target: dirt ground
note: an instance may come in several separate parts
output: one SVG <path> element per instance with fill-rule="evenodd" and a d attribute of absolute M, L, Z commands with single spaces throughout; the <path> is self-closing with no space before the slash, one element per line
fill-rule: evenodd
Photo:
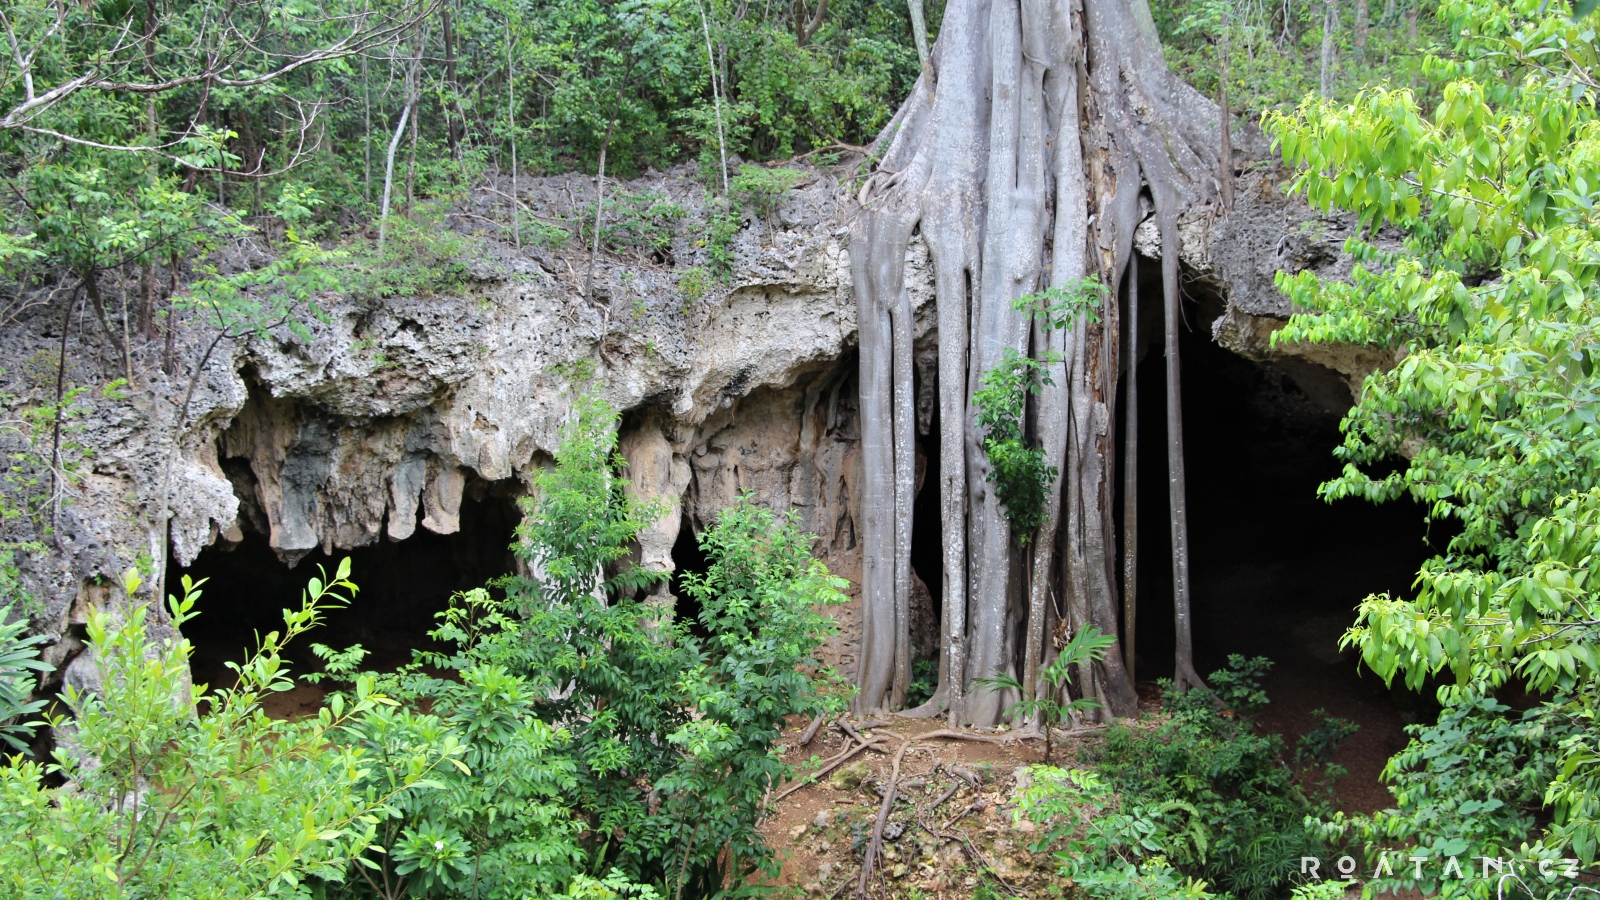
<path fill-rule="evenodd" d="M 855 724 L 862 737 L 885 736 L 880 748 L 861 751 L 827 775 L 782 797 L 760 829 L 782 865 L 774 886 L 818 898 L 854 897 L 859 887 L 861 848 L 869 839 L 901 740 L 914 740 L 902 761 L 901 776 L 909 804 L 898 803 L 885 828 L 883 863 L 869 896 L 910 900 L 963 900 L 974 896 L 985 881 L 994 897 L 1052 898 L 1070 883 L 1055 874 L 1056 866 L 1048 854 L 1030 852 L 1038 836 L 1032 822 L 1016 821 L 1017 801 L 1030 780 L 1026 767 L 1043 762 L 1043 741 L 1017 739 L 1005 732 L 977 732 L 1000 743 L 944 739 L 916 740 L 917 736 L 943 730 L 943 722 L 901 717 L 888 717 Z M 1349 812 L 1366 812 L 1389 805 L 1389 795 L 1376 778 L 1397 728 L 1375 728 L 1366 744 L 1340 750 L 1334 759 L 1354 773 L 1335 785 L 1335 805 Z M 821 729 L 807 746 L 797 746 L 809 722 L 796 721 L 785 735 L 785 760 L 804 777 L 857 743 L 835 724 Z M 1085 746 L 1100 739 L 1096 729 L 1057 742 L 1052 762 L 1070 766 Z M 1263 730 L 1280 731 L 1282 725 L 1312 725 L 1301 704 L 1280 703 L 1278 717 L 1259 721 Z M 1156 684 L 1141 684 L 1141 705 L 1147 713 L 1160 711 Z M 1294 684 L 1279 683 L 1280 697 L 1298 699 Z M 1334 714 L 1359 712 L 1341 707 L 1328 709 Z"/>
<path fill-rule="evenodd" d="M 1033 823 L 1012 821 L 1021 789 L 1027 783 L 1027 767 L 1041 761 L 1043 742 L 1013 740 L 1004 732 L 983 733 L 998 743 L 943 739 L 916 740 L 917 736 L 943 730 L 943 722 L 898 717 L 858 730 L 862 736 L 887 735 L 880 748 L 862 751 L 824 778 L 783 798 L 759 828 L 782 862 L 776 885 L 819 897 L 853 896 L 861 874 L 858 848 L 867 842 L 883 799 L 881 791 L 890 779 L 894 757 L 903 740 L 913 740 L 901 763 L 902 793 L 910 804 L 897 804 L 885 827 L 881 885 L 875 879 L 874 897 L 971 898 L 985 880 L 999 896 L 1046 897 L 1061 883 L 1045 856 L 1036 857 L 1027 849 L 1035 837 Z M 804 774 L 836 755 L 856 742 L 834 726 L 821 730 L 807 747 L 795 746 L 808 723 L 801 722 L 785 737 L 790 745 L 785 758 Z M 1076 756 L 1073 738 L 1056 745 L 1057 761 Z"/>

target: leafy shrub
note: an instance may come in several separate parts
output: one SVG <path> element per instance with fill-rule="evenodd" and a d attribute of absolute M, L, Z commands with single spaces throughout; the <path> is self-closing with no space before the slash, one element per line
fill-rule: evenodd
<path fill-rule="evenodd" d="M 931 699 L 937 686 L 938 661 L 929 659 L 918 659 L 913 662 L 913 671 L 912 678 L 907 688 L 906 700 L 905 704 L 908 709 L 917 707 Z"/>
<path fill-rule="evenodd" d="M 1037 849 L 1065 845 L 1057 855 L 1066 873 L 1095 897 L 1201 896 L 1210 889 L 1238 898 L 1265 900 L 1287 894 L 1300 856 L 1326 856 L 1329 846 L 1323 832 L 1307 824 L 1307 817 L 1326 812 L 1322 804 L 1303 790 L 1294 771 L 1283 762 L 1283 740 L 1277 735 L 1258 735 L 1250 719 L 1222 708 L 1202 692 L 1174 692 L 1169 684 L 1163 701 L 1169 717 L 1154 727 L 1119 725 L 1110 729 L 1103 744 L 1089 754 L 1096 771 L 1061 773 L 1047 769 L 1028 794 L 1025 810 L 1046 828 Z M 1258 684 L 1264 661 L 1235 657 L 1230 670 L 1214 674 L 1209 681 L 1264 700 Z"/>
<path fill-rule="evenodd" d="M 1395 808 L 1367 816 L 1333 815 L 1324 832 L 1334 839 L 1357 839 L 1365 845 L 1369 872 L 1379 872 L 1380 853 L 1428 857 L 1419 880 L 1415 865 L 1390 865 L 1390 873 L 1369 881 L 1375 890 L 1416 890 L 1445 898 L 1495 898 L 1501 887 L 1494 878 L 1444 878 L 1443 859 L 1454 856 L 1470 869 L 1476 859 L 1557 859 L 1567 854 L 1562 842 L 1543 832 L 1551 816 L 1545 804 L 1547 786 L 1561 779 L 1563 758 L 1570 747 L 1588 742 L 1586 722 L 1570 715 L 1571 698 L 1558 697 L 1519 714 L 1491 697 L 1473 697 L 1444 709 L 1435 724 L 1407 726 L 1411 739 L 1406 748 L 1390 760 L 1383 773 L 1395 798 Z M 1538 896 L 1568 896 L 1573 884 L 1560 876 L 1560 865 L 1541 879 L 1534 864 L 1519 872 L 1523 890 Z"/>
<path fill-rule="evenodd" d="M 716 198 L 706 205 L 707 220 L 704 235 L 697 244 L 705 249 L 710 270 L 723 280 L 727 280 L 732 274 L 734 260 L 732 242 L 742 226 L 742 219 L 739 213 L 732 208 L 727 198 Z"/>
<path fill-rule="evenodd" d="M 1165 854 L 1165 847 L 1185 842 L 1189 851 L 1205 852 L 1208 833 L 1199 825 L 1194 807 L 1175 800 L 1144 806 L 1126 804 L 1099 773 L 1084 769 L 1065 770 L 1038 765 L 1032 769 L 1032 783 L 1024 793 L 1017 815 L 1030 817 L 1046 828 L 1031 849 L 1035 854 L 1053 850 L 1061 875 L 1067 876 L 1090 897 L 1135 900 L 1208 900 L 1213 897 L 1205 882 L 1183 876 Z"/>
<path fill-rule="evenodd" d="M 1101 707 L 1100 702 L 1091 696 L 1062 701 L 1071 680 L 1072 669 L 1101 659 L 1108 648 L 1115 644 L 1115 638 L 1102 633 L 1092 624 L 1079 630 L 1063 648 L 1052 663 L 1038 672 L 1036 685 L 1031 692 L 1015 677 L 1003 673 L 975 680 L 978 685 L 994 691 L 1010 689 L 1023 697 L 1006 709 L 1003 716 L 1008 720 L 1017 719 L 1036 721 L 1045 729 L 1044 762 L 1050 763 L 1053 747 L 1053 730 L 1072 713 Z"/>
<path fill-rule="evenodd" d="M 469 883 L 480 898 L 518 898 L 536 892 L 578 891 L 585 873 L 613 870 L 627 883 L 695 896 L 712 894 L 730 871 L 739 878 L 770 857 L 754 827 L 770 788 L 789 773 L 772 751 L 786 715 L 811 715 L 840 706 L 813 654 L 832 625 L 815 606 L 842 601 L 841 582 L 828 575 L 793 522 L 740 501 L 700 537 L 711 566 L 704 576 L 686 578 L 685 591 L 698 602 L 702 638 L 639 595 L 666 576 L 625 563 L 637 531 L 666 510 L 630 499 L 617 472 L 615 413 L 601 401 L 586 397 L 563 432 L 554 468 L 537 477 L 515 548 L 534 575 L 501 581 L 504 599 L 481 589 L 454 596 L 432 636 L 454 649 L 420 655 L 417 662 L 382 680 L 404 704 L 365 721 L 357 743 L 377 759 L 396 748 L 436 742 L 438 729 L 464 746 L 463 768 L 435 776 L 442 790 L 407 795 L 380 834 L 388 855 L 369 854 L 367 865 L 412 897 L 457 897 Z M 368 792 L 384 793 L 396 775 L 376 766 L 366 780 Z"/>
<path fill-rule="evenodd" d="M 1047 492 L 1059 474 L 1054 466 L 1046 465 L 1044 451 L 1030 440 L 1026 428 L 1027 397 L 1053 382 L 1049 369 L 1062 361 L 1059 354 L 1051 350 L 1038 359 L 1007 347 L 1000 362 L 981 375 L 980 387 L 973 395 L 977 424 L 983 433 L 982 446 L 991 465 L 985 479 L 993 484 L 1019 544 L 1027 544 L 1044 518 Z M 1098 322 L 1098 304 L 1107 296 L 1104 287 L 1093 276 L 1014 299 L 1012 308 L 1025 312 L 1045 332 L 1072 328 L 1079 322 Z"/>
<path fill-rule="evenodd" d="M 1044 518 L 1047 491 L 1058 475 L 1057 469 L 1046 464 L 1043 448 L 1030 445 L 1026 435 L 1025 416 L 1028 395 L 1037 393 L 1043 385 L 1053 384 L 1045 362 L 1023 355 L 1007 347 L 999 364 L 983 373 L 980 388 L 974 392 L 972 400 L 978 411 L 975 420 L 983 435 L 982 445 L 989 462 L 986 480 L 993 484 L 997 497 L 1004 506 L 1014 535 L 1019 543 L 1026 544 Z"/>
<path fill-rule="evenodd" d="M 1211 686 L 1216 697 L 1224 706 L 1237 712 L 1249 714 L 1256 712 L 1268 704 L 1268 698 L 1261 686 L 1262 680 L 1273 665 L 1271 660 L 1264 657 L 1247 658 L 1238 654 L 1229 654 L 1227 667 L 1213 674 Z"/>
<path fill-rule="evenodd" d="M 768 220 L 781 204 L 782 198 L 805 178 L 805 173 L 789 168 L 769 168 L 744 163 L 740 168 L 738 175 L 731 181 L 730 192 L 734 199 L 747 203 L 759 214 Z"/>
<path fill-rule="evenodd" d="M 572 240 L 573 234 L 570 229 L 562 226 L 530 219 L 520 222 L 522 242 L 552 250 L 559 249 Z"/>
<path fill-rule="evenodd" d="M 354 255 L 360 273 L 359 288 L 378 297 L 437 295 L 454 289 L 464 284 L 469 267 L 465 259 L 468 248 L 466 240 L 449 228 L 446 219 L 447 209 L 444 203 L 418 203 L 417 209 L 405 215 L 392 215 L 387 222 L 385 242 L 380 255 L 377 245 L 358 249 Z"/>
<path fill-rule="evenodd" d="M 699 302 L 705 295 L 709 287 L 709 273 L 704 267 L 696 266 L 683 270 L 678 277 L 678 286 L 684 297 L 684 311 L 687 315 Z"/>
<path fill-rule="evenodd" d="M 670 248 L 674 231 L 674 222 L 687 214 L 684 208 L 659 193 L 647 191 L 638 193 L 622 191 L 607 198 L 601 224 L 601 247 L 616 253 L 625 253 L 643 257 L 665 254 Z M 587 248 L 594 241 L 595 207 L 591 202 L 582 208 L 579 223 L 582 242 Z"/>
<path fill-rule="evenodd" d="M 263 635 L 255 652 L 237 665 L 238 685 L 206 698 L 206 715 L 195 715 L 206 688 L 188 686 L 190 646 L 186 640 L 150 638 L 146 606 L 135 606 L 120 623 L 98 610 L 88 618 L 88 644 L 104 680 L 94 693 L 68 688 L 64 700 L 76 712 L 70 728 L 60 719 L 53 722 L 63 743 L 51 765 L 14 759 L 0 774 L 0 894 L 10 897 L 303 896 L 311 879 L 339 885 L 349 873 L 348 865 L 373 845 L 377 823 L 392 814 L 397 796 L 427 788 L 437 767 L 460 750 L 448 741 L 404 749 L 383 763 L 404 776 L 384 792 L 361 792 L 357 786 L 374 759 L 337 739 L 384 704 L 370 677 L 358 678 L 347 698 L 337 698 L 315 716 L 295 722 L 269 720 L 260 707 L 263 696 L 293 687 L 281 652 L 286 643 L 305 633 L 352 590 L 346 560 L 332 580 L 312 579 L 299 607 L 286 610 L 284 630 Z M 201 585 L 184 578 L 184 597 L 169 600 L 170 621 L 179 626 L 191 618 Z"/>
<path fill-rule="evenodd" d="M 24 718 L 35 715 L 45 708 L 46 700 L 29 700 L 38 680 L 37 673 L 49 672 L 52 668 L 40 660 L 38 646 L 46 639 L 40 635 L 23 637 L 28 621 L 22 618 L 13 619 L 13 607 L 9 604 L 0 608 L 0 741 L 20 752 L 27 752 L 26 741 L 40 722 Z"/>
<path fill-rule="evenodd" d="M 1318 721 L 1317 726 L 1304 734 L 1297 741 L 1294 759 L 1297 764 L 1311 763 L 1326 765 L 1337 746 L 1354 734 L 1360 728 L 1357 724 L 1348 720 L 1328 715 L 1324 709 L 1312 710 L 1311 716 Z"/>

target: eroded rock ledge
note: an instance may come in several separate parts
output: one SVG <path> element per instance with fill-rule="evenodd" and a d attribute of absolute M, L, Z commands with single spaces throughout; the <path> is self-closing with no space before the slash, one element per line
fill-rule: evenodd
<path fill-rule="evenodd" d="M 743 490 L 774 508 L 795 508 L 836 574 L 857 580 L 855 303 L 849 280 L 846 183 L 817 171 L 769 217 L 747 213 L 734 241 L 732 275 L 697 296 L 679 281 L 690 266 L 706 264 L 704 190 L 683 171 L 634 182 L 628 190 L 659 192 L 685 208 L 665 264 L 603 259 L 591 301 L 582 296 L 582 250 L 515 249 L 486 237 L 471 238 L 470 282 L 450 295 L 382 299 L 322 298 L 328 314 L 305 341 L 283 327 L 267 338 L 223 345 L 201 374 L 182 436 L 172 445 L 177 405 L 186 383 L 146 364 L 126 400 L 98 400 L 79 438 L 94 465 L 77 496 L 60 514 L 54 550 L 27 565 L 28 582 L 45 602 L 34 624 L 59 639 L 51 660 L 60 663 L 76 650 L 69 633 L 89 605 L 113 605 L 107 585 L 160 547 L 153 525 L 171 460 L 171 553 L 181 565 L 215 542 L 238 542 L 248 530 L 265 534 L 280 558 L 292 563 L 317 547 L 329 552 L 409 537 L 419 528 L 446 535 L 457 530 L 463 495 L 524 485 L 549 460 L 572 399 L 574 373 L 587 365 L 604 396 L 624 414 L 621 444 L 635 491 L 679 504 L 640 539 L 643 564 L 668 569 L 682 525 L 699 530 Z M 1314 391 L 1362 377 L 1383 360 L 1325 348 L 1268 348 L 1266 338 L 1291 312 L 1271 281 L 1279 269 L 1340 273 L 1348 222 L 1318 217 L 1277 195 L 1272 174 L 1247 176 L 1231 217 L 1200 212 L 1183 223 L 1184 259 L 1191 278 L 1221 303 L 1214 334 L 1223 345 L 1251 358 L 1279 360 Z M 932 411 L 934 358 L 931 274 L 919 243 L 907 259 L 918 323 L 919 431 L 926 433 Z M 21 362 L 60 342 L 60 312 L 42 311 L 9 327 L 1 348 L 12 393 L 38 396 L 38 384 L 20 380 Z M 569 176 L 522 182 L 531 212 L 555 219 L 584 203 L 593 180 Z M 848 609 L 832 654 L 839 664 L 852 664 L 856 636 Z M 84 384 L 106 379 L 88 355 L 73 361 Z"/>

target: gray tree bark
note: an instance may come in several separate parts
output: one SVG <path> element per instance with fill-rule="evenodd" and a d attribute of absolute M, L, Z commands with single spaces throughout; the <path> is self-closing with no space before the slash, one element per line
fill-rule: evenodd
<path fill-rule="evenodd" d="M 1127 282 L 1126 297 L 1127 334 L 1126 363 L 1127 383 L 1125 388 L 1123 476 L 1123 658 L 1130 682 L 1136 683 L 1136 663 L 1138 512 L 1138 403 L 1139 321 L 1137 256 L 1130 258 L 1126 276 Z"/>
<path fill-rule="evenodd" d="M 1325 14 L 1320 56 L 1319 95 L 1325 98 L 1331 96 L 1334 54 L 1334 36 L 1338 25 L 1337 0 L 1325 0 Z"/>
<path fill-rule="evenodd" d="M 882 161 L 858 194 L 861 210 L 852 228 L 851 259 L 859 306 L 863 490 L 863 643 L 859 660 L 857 709 L 864 712 L 898 707 L 906 673 L 914 412 L 911 384 L 911 311 L 904 279 L 906 251 L 914 231 L 920 231 L 933 261 L 938 319 L 944 646 L 938 689 L 922 714 L 948 713 L 954 723 L 996 724 L 1011 698 L 971 687 L 974 679 L 1004 672 L 1032 685 L 1049 654 L 1056 598 L 1065 598 L 1067 631 L 1093 626 L 1118 634 L 1117 536 L 1111 512 L 1120 304 L 1114 295 L 1104 300 L 1097 323 L 1081 322 L 1065 332 L 1044 333 L 1011 306 L 1017 297 L 1092 275 L 1117 286 L 1130 258 L 1141 193 L 1149 190 L 1161 227 L 1167 305 L 1177 308 L 1177 215 L 1215 191 L 1218 161 L 1215 106 L 1169 74 L 1144 0 L 951 0 L 932 54 L 939 90 L 921 79 L 880 140 Z M 1019 554 L 1002 507 L 984 479 L 989 470 L 969 400 L 981 376 L 1009 350 L 1060 355 L 1049 386 L 1030 405 L 1030 429 L 1060 473 L 1028 561 Z M 1135 715 L 1138 703 L 1120 652 L 1112 651 L 1079 682 L 1117 716 Z"/>

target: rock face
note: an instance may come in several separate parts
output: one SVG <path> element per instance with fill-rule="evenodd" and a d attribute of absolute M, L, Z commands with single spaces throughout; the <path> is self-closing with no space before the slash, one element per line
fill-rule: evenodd
<path fill-rule="evenodd" d="M 163 495 L 171 505 L 170 550 L 178 564 L 189 564 L 205 547 L 263 533 L 282 560 L 409 538 L 421 528 L 441 535 L 458 531 L 463 496 L 488 485 L 524 485 L 550 457 L 583 373 L 623 415 L 620 445 L 633 491 L 673 505 L 640 539 L 639 560 L 669 570 L 683 529 L 702 530 L 742 491 L 774 509 L 794 509 L 833 572 L 855 583 L 859 577 L 855 320 L 845 221 L 849 183 L 816 171 L 769 216 L 746 212 L 731 246 L 731 275 L 709 279 L 704 189 L 682 172 L 626 185 L 632 194 L 653 193 L 682 207 L 668 248 L 632 261 L 610 255 L 597 263 L 593 295 L 585 300 L 582 249 L 513 248 L 488 237 L 469 238 L 466 283 L 440 296 L 322 297 L 326 320 L 309 322 L 309 338 L 287 329 L 219 345 L 197 378 L 186 416 L 179 413 L 189 379 L 162 375 L 154 349 L 137 358 L 134 384 L 122 397 L 82 399 L 73 437 L 87 470 L 64 505 L 46 510 L 55 521 L 49 551 L 24 563 L 24 579 L 40 600 L 34 626 L 58 638 L 51 661 L 64 662 L 77 647 L 70 634 L 89 606 L 119 606 L 121 574 L 161 555 L 156 528 Z M 1215 333 L 1227 347 L 1257 358 L 1273 357 L 1264 337 L 1290 313 L 1270 278 L 1279 268 L 1336 267 L 1345 226 L 1302 228 L 1317 218 L 1272 195 L 1272 178 L 1259 177 L 1227 220 L 1201 214 L 1184 223 L 1185 261 L 1194 276 L 1225 300 Z M 70 382 L 105 384 L 115 355 L 58 308 L 38 310 L 8 326 L 0 349 L 8 391 L 21 398 L 46 398 L 54 383 L 24 363 L 51 354 L 67 321 Z M 920 244 L 913 244 L 907 261 L 918 325 L 919 432 L 929 432 L 934 372 L 931 274 Z M 593 181 L 572 176 L 521 183 L 531 214 L 553 220 L 581 207 Z M 1318 350 L 1291 364 L 1357 378 L 1382 361 Z M 851 672 L 858 633 L 848 607 L 829 656 Z M 212 335 L 191 321 L 190 365 Z M 148 599 L 157 579 L 149 577 L 134 597 Z M 453 222 L 462 231 L 476 219 L 465 214 Z M 913 625 L 931 637 L 931 621 Z"/>

